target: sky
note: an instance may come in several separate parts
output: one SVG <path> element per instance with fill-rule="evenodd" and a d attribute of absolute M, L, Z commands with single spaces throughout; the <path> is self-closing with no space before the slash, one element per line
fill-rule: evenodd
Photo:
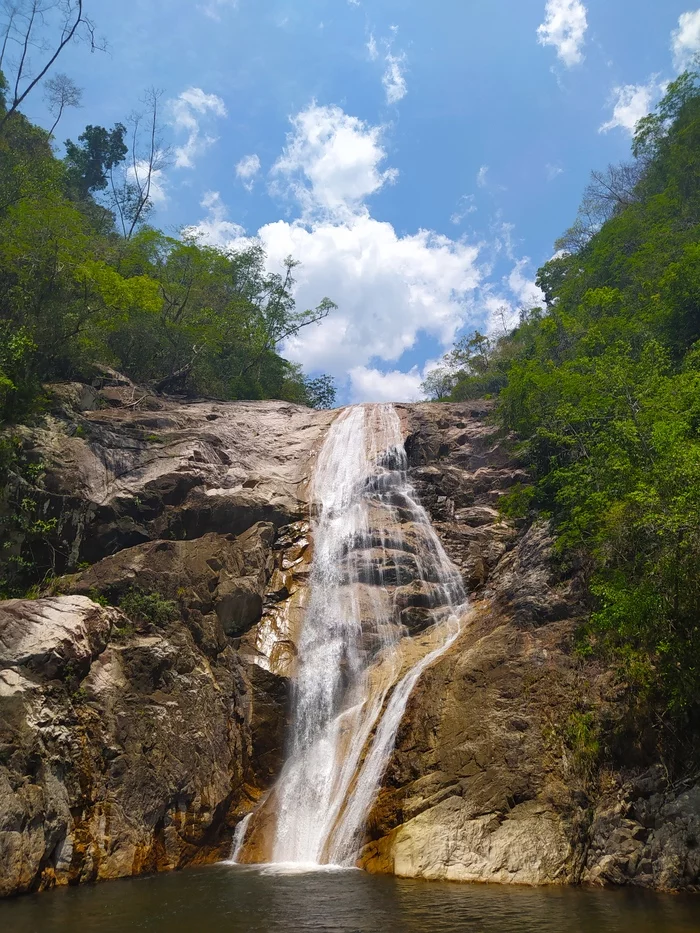
<path fill-rule="evenodd" d="M 665 87 L 700 51 L 700 10 L 684 0 L 281 0 L 86 0 L 86 9 L 109 44 L 106 54 L 71 45 L 57 65 L 84 89 L 82 108 L 66 112 L 57 139 L 76 138 L 87 123 L 110 126 L 138 108 L 148 87 L 163 90 L 163 140 L 170 152 L 169 164 L 157 175 L 155 225 L 174 234 L 185 228 L 222 249 L 238 249 L 257 237 L 265 247 L 269 270 L 280 271 L 288 254 L 297 260 L 297 307 L 315 307 L 326 295 L 339 305 L 321 324 L 307 327 L 280 349 L 312 375 L 329 372 L 337 381 L 340 403 L 420 399 L 422 381 L 458 337 L 474 330 L 496 331 L 517 321 L 519 310 L 537 305 L 536 269 L 553 255 L 554 241 L 571 225 L 591 171 L 628 158 L 634 123 L 656 105 Z M 30 118 L 51 125 L 39 93 L 24 107 Z"/>

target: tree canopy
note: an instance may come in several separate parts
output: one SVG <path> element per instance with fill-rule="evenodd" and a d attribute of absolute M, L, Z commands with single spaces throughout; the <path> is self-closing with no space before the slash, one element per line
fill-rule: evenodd
<path fill-rule="evenodd" d="M 335 306 L 324 298 L 315 309 L 297 310 L 294 299 L 294 259 L 288 259 L 280 273 L 270 273 L 260 244 L 222 251 L 187 236 L 171 237 L 147 224 L 151 205 L 151 176 L 164 156 L 158 141 L 158 92 L 147 95 L 147 113 L 131 117 L 130 131 L 120 122 L 110 129 L 89 124 L 76 142 L 67 140 L 63 159 L 53 153 L 50 133 L 32 124 L 0 94 L 0 422 L 22 420 L 39 403 L 42 382 L 88 377 L 94 363 L 107 364 L 163 391 L 190 391 L 226 399 L 275 397 L 310 405 L 333 405 L 336 390 L 328 377 L 307 378 L 299 368 L 280 357 L 280 346 L 300 329 L 323 319 Z M 146 148 L 138 151 L 141 127 Z M 0 88 L 8 86 L 0 72 Z"/>

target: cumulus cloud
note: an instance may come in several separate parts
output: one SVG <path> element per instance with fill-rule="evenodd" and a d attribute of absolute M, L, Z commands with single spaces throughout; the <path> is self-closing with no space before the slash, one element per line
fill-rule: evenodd
<path fill-rule="evenodd" d="M 201 131 L 201 121 L 212 117 L 225 117 L 227 112 L 224 102 L 218 95 L 205 93 L 201 88 L 191 87 L 184 91 L 176 98 L 169 101 L 171 117 L 170 121 L 175 130 L 187 134 L 187 139 L 183 144 L 175 148 L 175 166 L 181 168 L 194 168 L 196 159 L 216 141 L 215 137 Z"/>
<path fill-rule="evenodd" d="M 272 173 L 276 180 L 272 191 L 289 193 L 299 201 L 305 219 L 322 216 L 340 219 L 350 217 L 364 209 L 365 199 L 396 179 L 399 173 L 393 168 L 383 169 L 380 165 L 386 160 L 386 152 L 382 145 L 383 127 L 370 125 L 355 117 L 348 115 L 338 106 L 320 106 L 314 103 L 291 119 L 292 130 L 288 135 L 283 153 L 273 166 Z"/>
<path fill-rule="evenodd" d="M 431 335 L 447 348 L 469 316 L 469 300 L 480 281 L 477 247 L 426 231 L 400 237 L 391 225 L 363 215 L 341 224 L 322 223 L 309 226 L 281 221 L 261 227 L 257 235 L 267 254 L 270 270 L 279 270 L 284 259 L 291 254 L 302 263 L 297 269 L 296 299 L 299 307 L 313 307 L 326 295 L 336 300 L 341 307 L 316 327 L 306 329 L 284 346 L 285 356 L 309 369 L 328 372 L 343 379 L 353 370 L 357 373 L 377 360 L 395 362 L 414 345 L 420 332 Z M 230 223 L 217 195 L 210 197 L 209 216 L 188 231 L 208 243 L 226 248 L 240 248 L 252 242 L 237 225 Z"/>
<path fill-rule="evenodd" d="M 587 27 L 587 10 L 581 0 L 547 0 L 544 22 L 537 28 L 538 43 L 544 46 L 550 45 L 554 47 L 560 60 L 569 68 L 584 61 L 583 49 Z"/>
<path fill-rule="evenodd" d="M 674 64 L 678 71 L 682 71 L 691 64 L 700 51 L 700 9 L 693 12 L 685 12 L 679 17 L 677 29 L 672 34 L 672 41 L 671 48 L 674 60 Z"/>
<path fill-rule="evenodd" d="M 196 225 L 189 226 L 183 231 L 186 236 L 192 237 L 203 243 L 225 249 L 231 247 L 240 249 L 252 241 L 246 239 L 244 228 L 228 219 L 228 211 L 222 200 L 219 192 L 213 191 L 206 191 L 200 203 L 207 213 L 206 217 Z"/>
<path fill-rule="evenodd" d="M 482 188 L 486 187 L 488 183 L 487 177 L 489 170 L 489 165 L 482 165 L 477 173 L 477 177 L 476 181 L 478 186 Z"/>
<path fill-rule="evenodd" d="M 611 97 L 613 111 L 611 119 L 600 126 L 599 132 L 604 133 L 616 128 L 620 128 L 632 135 L 639 120 L 648 114 L 656 101 L 663 94 L 666 84 L 658 82 L 658 76 L 652 76 L 648 83 L 643 85 L 627 85 L 614 88 Z"/>
<path fill-rule="evenodd" d="M 519 308 L 537 301 L 538 291 L 529 278 L 527 261 L 512 260 L 497 292 L 485 284 L 481 245 L 426 230 L 403 234 L 371 215 L 366 200 L 396 177 L 385 167 L 386 153 L 382 143 L 383 127 L 369 125 L 336 108 L 313 105 L 292 118 L 292 128 L 283 151 L 274 168 L 275 184 L 298 200 L 300 216 L 296 221 L 282 220 L 262 226 L 253 239 L 231 220 L 217 192 L 208 192 L 202 203 L 207 215 L 187 232 L 206 242 L 227 249 L 239 249 L 258 241 L 265 249 L 269 271 L 279 271 L 287 255 L 297 258 L 295 295 L 298 308 L 314 307 L 327 295 L 340 306 L 317 326 L 306 328 L 282 347 L 285 358 L 302 364 L 308 372 L 328 372 L 345 385 L 351 401 L 406 400 L 421 398 L 420 386 L 433 362 L 403 371 L 400 359 L 425 334 L 447 350 L 464 326 L 485 325 L 496 331 L 506 309 L 508 320 L 516 321 Z M 499 223 L 498 249 L 503 256 L 511 253 L 510 226 Z"/>
<path fill-rule="evenodd" d="M 418 401 L 425 397 L 420 386 L 425 377 L 415 366 L 408 372 L 393 370 L 386 372 L 382 372 L 378 369 L 361 366 L 351 368 L 349 373 L 351 388 L 351 400 L 357 403 L 369 401 L 376 402 L 409 402 Z"/>
<path fill-rule="evenodd" d="M 235 168 L 236 174 L 241 181 L 246 190 L 252 191 L 256 176 L 260 173 L 261 163 L 259 158 L 256 153 L 244 157 L 238 162 Z"/>
<path fill-rule="evenodd" d="M 289 253 L 299 259 L 297 297 L 304 307 L 314 306 L 325 294 L 337 301 L 340 308 L 317 328 L 305 330 L 284 349 L 288 357 L 313 369 L 324 369 L 338 376 L 357 366 L 366 366 L 375 358 L 389 362 L 398 360 L 405 351 L 413 347 L 420 332 L 428 333 L 447 347 L 468 316 L 467 301 L 479 283 L 478 247 L 424 230 L 400 237 L 392 226 L 364 214 L 342 224 L 321 223 L 310 227 L 280 222 L 266 226 L 259 232 L 271 262 L 279 264 Z"/>
<path fill-rule="evenodd" d="M 167 187 L 167 180 L 163 169 L 157 168 L 151 168 L 150 177 L 149 197 L 154 207 L 159 207 L 164 205 L 168 202 Z M 136 163 L 129 166 L 126 173 L 127 179 L 130 183 L 136 183 L 142 186 L 144 185 L 149 173 L 149 165 L 148 160 L 138 160 Z"/>
<path fill-rule="evenodd" d="M 530 257 L 524 257 L 515 264 L 507 279 L 509 288 L 521 308 L 527 310 L 544 305 L 545 299 L 544 294 L 537 284 L 524 273 L 530 268 Z"/>

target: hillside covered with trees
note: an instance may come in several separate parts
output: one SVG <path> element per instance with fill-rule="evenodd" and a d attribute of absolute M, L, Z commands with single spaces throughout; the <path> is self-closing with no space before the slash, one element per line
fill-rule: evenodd
<path fill-rule="evenodd" d="M 497 396 L 497 417 L 503 429 L 517 434 L 533 483 L 513 490 L 502 505 L 510 516 L 551 518 L 556 530 L 561 560 L 581 570 L 589 590 L 590 621 L 580 635 L 579 652 L 605 658 L 618 670 L 633 708 L 683 744 L 700 724 L 700 77 L 689 71 L 671 84 L 657 110 L 638 123 L 631 162 L 594 174 L 575 222 L 557 244 L 558 253 L 540 269 L 537 281 L 545 297 L 546 307 L 523 311 L 516 329 L 493 337 L 476 333 L 461 340 L 424 387 L 435 399 L 462 400 L 490 395 Z"/>
<path fill-rule="evenodd" d="M 332 405 L 335 392 L 330 378 L 308 379 L 299 367 L 283 359 L 277 351 L 285 339 L 326 316 L 335 305 L 326 298 L 314 309 L 297 311 L 293 296 L 295 261 L 290 257 L 280 274 L 267 272 L 263 248 L 254 244 L 236 251 L 210 248 L 186 233 L 175 238 L 152 226 L 155 179 L 169 159 L 161 134 L 161 93 L 152 89 L 144 97 L 141 111 L 110 128 L 89 124 L 76 140 L 59 145 L 58 126 L 66 108 L 79 106 L 82 92 L 68 76 L 57 71 L 59 55 L 70 42 L 83 41 L 94 51 L 104 48 L 80 1 L 29 3 L 6 7 L 0 20 L 0 423 L 19 421 L 40 408 L 43 382 L 89 377 L 95 364 L 107 365 L 160 390 L 177 390 L 229 399 L 277 398 L 314 406 Z M 42 93 L 53 122 L 49 130 L 32 124 L 20 111 L 29 96 Z"/>

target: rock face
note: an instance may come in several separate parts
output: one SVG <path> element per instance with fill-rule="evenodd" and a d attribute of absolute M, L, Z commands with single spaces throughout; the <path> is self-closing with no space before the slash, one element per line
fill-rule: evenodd
<path fill-rule="evenodd" d="M 43 599 L 0 602 L 0 895 L 178 867 L 228 857 L 235 826 L 280 772 L 286 728 L 288 678 L 256 646 L 256 632 L 272 615 L 295 616 L 288 606 L 305 582 L 305 482 L 317 441 L 332 416 L 281 403 L 190 404 L 157 399 L 131 386 L 108 386 L 99 392 L 88 387 L 61 386 L 53 413 L 37 429 L 25 430 L 25 448 L 46 466 L 45 514 L 58 517 L 57 553 L 65 555 L 62 570 L 90 563 L 90 567 L 56 579 Z"/>
<path fill-rule="evenodd" d="M 604 769 L 591 759 L 585 733 L 589 715 L 604 717 L 616 708 L 617 696 L 610 673 L 576 658 L 573 633 L 583 613 L 575 578 L 564 578 L 552 558 L 552 541 L 544 524 L 519 531 L 498 519 L 497 499 L 525 476 L 487 420 L 488 402 L 469 405 L 403 407 L 414 482 L 452 559 L 460 569 L 473 602 L 459 639 L 445 656 L 423 675 L 411 698 L 381 792 L 370 817 L 368 838 L 359 863 L 368 870 L 420 878 L 536 884 L 555 883 L 633 884 L 665 890 L 700 890 L 698 815 L 700 786 L 694 781 L 672 788 L 660 769 L 640 773 Z"/>
<path fill-rule="evenodd" d="M 16 663 L 0 672 L 0 746 L 4 752 L 0 772 L 0 891 L 5 894 L 65 883 L 115 877 L 179 865 L 226 851 L 222 833 L 226 812 L 238 802 L 236 791 L 246 767 L 245 730 L 234 725 L 250 716 L 251 696 L 229 647 L 209 658 L 198 649 L 191 634 L 180 625 L 164 626 L 158 633 L 136 628 L 119 610 L 103 608 L 81 595 L 10 603 L 0 615 L 0 640 L 11 645 L 21 622 L 40 626 L 44 634 L 19 641 Z"/>
<path fill-rule="evenodd" d="M 44 515 L 56 517 L 56 578 L 39 599 L 0 602 L 0 895 L 167 869 L 228 857 L 235 826 L 266 795 L 282 768 L 290 687 L 313 550 L 306 485 L 332 412 L 318 413 L 284 403 L 190 403 L 154 397 L 123 380 L 97 388 L 76 385 L 57 388 L 52 412 L 38 428 L 22 429 L 25 449 L 45 466 Z M 410 699 L 368 828 L 360 864 L 370 871 L 429 878 L 527 883 L 635 884 L 667 890 L 700 890 L 700 786 L 696 780 L 673 785 L 659 768 L 600 766 L 590 723 L 614 715 L 620 701 L 612 674 L 575 654 L 573 634 L 584 612 L 576 578 L 557 567 L 547 526 L 519 527 L 500 518 L 498 500 L 527 475 L 488 420 L 489 402 L 400 406 L 412 481 L 472 599 L 457 642 L 422 676 Z M 409 528 L 387 584 L 401 622 L 412 635 L 422 632 L 431 598 L 431 579 L 415 579 L 422 534 Z M 373 546 L 363 556 L 361 587 L 375 585 L 380 559 Z M 391 547 L 390 528 L 376 547 Z"/>

